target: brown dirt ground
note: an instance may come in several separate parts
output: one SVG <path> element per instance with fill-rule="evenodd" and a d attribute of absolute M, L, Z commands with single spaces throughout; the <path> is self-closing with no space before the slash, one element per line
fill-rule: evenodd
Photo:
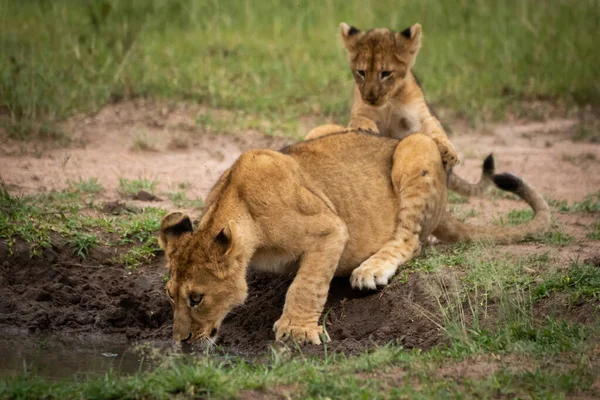
<path fill-rule="evenodd" d="M 194 121 L 207 110 L 201 106 L 178 104 L 165 105 L 140 101 L 107 106 L 94 116 L 76 116 L 61 126 L 72 139 L 72 146 L 57 148 L 45 143 L 24 143 L 10 140 L 0 130 L 0 178 L 14 194 L 64 189 L 79 179 L 97 178 L 106 190 L 100 194 L 99 201 L 124 200 L 118 192 L 119 178 L 158 180 L 157 193 L 163 200 L 151 204 L 168 209 L 175 208 L 164 193 L 183 190 L 189 198 L 204 197 L 219 175 L 245 150 L 255 147 L 279 148 L 291 142 L 289 138 L 267 137 L 255 132 L 236 134 L 215 134 L 198 126 Z M 28 247 L 18 241 L 15 255 L 8 257 L 6 246 L 0 248 L 0 328 L 22 331 L 121 335 L 131 339 L 167 339 L 170 335 L 171 310 L 163 292 L 164 259 L 159 255 L 152 264 L 135 271 L 104 266 L 108 256 L 100 251 L 81 265 L 57 244 L 46 250 L 42 257 L 30 258 Z M 523 177 L 553 200 L 579 201 L 600 189 L 600 144 L 572 141 L 576 122 L 571 120 L 552 120 L 545 122 L 492 125 L 479 132 L 466 130 L 451 137 L 462 155 L 463 162 L 455 171 L 471 181 L 479 178 L 481 160 L 490 152 L 494 152 L 498 171 L 508 171 Z M 381 291 L 366 293 L 352 292 L 346 279 L 333 281 L 327 306 L 327 328 L 333 340 L 329 350 L 353 353 L 394 340 L 406 346 L 427 349 L 441 342 L 444 336 L 435 323 L 436 303 L 427 290 L 424 275 L 411 274 L 405 282 L 397 280 Z M 219 342 L 226 351 L 242 355 L 262 355 L 273 341 L 272 325 L 280 314 L 291 277 L 276 277 L 259 273 L 249 275 L 250 289 L 247 303 L 233 312 L 224 322 Z M 564 230 L 576 238 L 574 244 L 560 247 L 529 243 L 495 248 L 495 252 L 509 254 L 539 254 L 547 252 L 566 267 L 574 259 L 599 259 L 600 242 L 585 238 L 598 214 L 560 214 L 555 217 Z M 525 204 L 509 199 L 488 197 L 453 206 L 460 212 L 475 209 L 480 213 L 468 221 L 483 223 L 506 214 L 511 209 L 526 209 Z M 130 199 L 126 201 L 141 206 L 149 203 Z M 542 276 L 547 270 L 532 271 Z"/>

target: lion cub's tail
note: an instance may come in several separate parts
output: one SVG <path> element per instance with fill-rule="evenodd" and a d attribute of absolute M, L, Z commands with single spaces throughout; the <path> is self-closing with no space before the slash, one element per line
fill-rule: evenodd
<path fill-rule="evenodd" d="M 485 241 L 498 244 L 508 244 L 520 241 L 533 234 L 545 232 L 550 226 L 550 213 L 548 205 L 542 196 L 535 189 L 519 178 L 509 173 L 493 175 L 493 181 L 498 188 L 514 193 L 529 204 L 535 213 L 534 218 L 525 224 L 514 226 L 473 226 L 460 221 L 448 213 L 443 218 L 438 227 L 433 234 L 443 241 L 449 242 L 466 241 L 472 240 L 477 241 Z"/>
<path fill-rule="evenodd" d="M 467 196 L 477 196 L 482 194 L 492 185 L 495 171 L 495 162 L 492 154 L 489 154 L 485 159 L 482 168 L 482 174 L 478 183 L 470 183 L 458 176 L 453 172 L 449 174 L 448 187 L 459 194 Z"/>

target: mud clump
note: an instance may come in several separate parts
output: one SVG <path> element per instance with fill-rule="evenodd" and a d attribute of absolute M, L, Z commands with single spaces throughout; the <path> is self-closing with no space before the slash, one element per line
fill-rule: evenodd
<path fill-rule="evenodd" d="M 437 314 L 437 305 L 434 298 L 428 290 L 425 277 L 419 274 L 413 274 L 404 282 L 396 281 L 380 291 L 361 292 L 351 289 L 348 278 L 335 278 L 331 285 L 324 313 L 327 330 L 332 340 L 328 345 L 330 351 L 354 354 L 376 346 L 394 342 L 401 344 L 406 348 L 428 349 L 443 341 L 443 334 L 430 317 Z M 246 303 L 232 312 L 223 323 L 218 344 L 233 353 L 248 356 L 266 352 L 274 339 L 273 324 L 281 315 L 287 290 L 294 277 L 280 277 L 264 273 L 249 273 L 249 294 Z M 320 354 L 322 346 L 305 346 L 302 350 L 304 354 Z"/>
<path fill-rule="evenodd" d="M 12 328 L 31 333 L 64 333 L 117 335 L 131 339 L 170 340 L 172 329 L 172 309 L 164 293 L 164 258 L 160 255 L 153 264 L 133 271 L 117 266 L 106 266 L 96 258 L 88 265 L 72 257 L 71 252 L 51 248 L 40 256 L 30 257 L 28 246 L 18 242 L 9 256 L 6 244 L 0 243 L 0 329 Z M 408 348 L 427 349 L 439 343 L 443 336 L 431 319 L 437 308 L 435 300 L 426 289 L 426 277 L 413 273 L 405 282 L 397 281 L 380 291 L 363 292 L 352 290 L 348 278 L 337 278 L 332 282 L 324 314 L 325 323 L 332 340 L 327 349 L 351 354 L 394 341 Z M 283 277 L 270 274 L 250 272 L 248 277 L 249 293 L 246 303 L 232 311 L 223 322 L 218 343 L 225 352 L 248 357 L 264 355 L 274 341 L 273 325 L 282 313 L 286 292 L 294 276 Z M 320 354 L 323 346 L 305 346 L 302 350 L 304 354 Z"/>

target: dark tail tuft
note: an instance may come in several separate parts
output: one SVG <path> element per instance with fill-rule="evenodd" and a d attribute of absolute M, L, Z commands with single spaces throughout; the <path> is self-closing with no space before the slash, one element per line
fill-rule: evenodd
<path fill-rule="evenodd" d="M 493 176 L 493 180 L 496 186 L 502 190 L 509 191 L 515 193 L 520 189 L 523 184 L 523 181 L 515 175 L 508 173 L 504 173 L 502 174 L 497 174 Z"/>
<path fill-rule="evenodd" d="M 483 165 L 483 173 L 487 175 L 493 175 L 495 170 L 495 163 L 494 159 L 493 154 L 490 153 L 485 159 Z"/>

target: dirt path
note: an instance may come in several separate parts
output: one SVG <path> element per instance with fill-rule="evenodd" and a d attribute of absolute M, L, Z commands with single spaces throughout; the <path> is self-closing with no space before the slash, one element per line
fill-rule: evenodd
<path fill-rule="evenodd" d="M 261 147 L 277 149 L 294 141 L 288 138 L 266 137 L 257 132 L 214 134 L 198 125 L 195 121 L 208 111 L 203 107 L 184 105 L 164 106 L 141 102 L 107 106 L 95 116 L 72 118 L 62 127 L 77 145 L 65 148 L 49 149 L 43 144 L 24 144 L 4 138 L 0 151 L 0 176 L 17 194 L 64 189 L 72 182 L 96 178 L 107 190 L 103 195 L 108 199 L 118 198 L 119 178 L 158 180 L 157 193 L 168 192 L 183 186 L 189 198 L 205 197 L 211 186 L 224 170 L 246 149 Z M 576 122 L 572 120 L 553 120 L 542 123 L 493 125 L 486 128 L 484 133 L 472 132 L 456 133 L 451 138 L 461 153 L 462 163 L 456 170 L 459 175 L 475 181 L 479 176 L 481 160 L 490 152 L 494 152 L 498 170 L 514 172 L 530 182 L 551 199 L 573 201 L 582 200 L 586 195 L 600 189 L 600 144 L 572 141 Z"/>
<path fill-rule="evenodd" d="M 63 128 L 74 142 L 74 146 L 47 150 L 43 144 L 32 144 L 23 149 L 22 143 L 8 140 L 0 148 L 0 164 L 1 178 L 17 193 L 30 193 L 66 189 L 70 182 L 95 178 L 106 190 L 101 196 L 109 201 L 120 198 L 118 191 L 120 178 L 132 180 L 143 179 L 158 182 L 156 189 L 157 194 L 179 191 L 184 188 L 188 198 L 204 198 L 217 178 L 234 162 L 241 152 L 251 148 L 270 148 L 279 149 L 293 140 L 267 137 L 256 132 L 246 132 L 242 134 L 214 134 L 196 124 L 196 119 L 207 113 L 205 108 L 181 105 L 168 107 L 141 102 L 108 106 L 93 117 L 76 117 L 64 123 Z"/>

